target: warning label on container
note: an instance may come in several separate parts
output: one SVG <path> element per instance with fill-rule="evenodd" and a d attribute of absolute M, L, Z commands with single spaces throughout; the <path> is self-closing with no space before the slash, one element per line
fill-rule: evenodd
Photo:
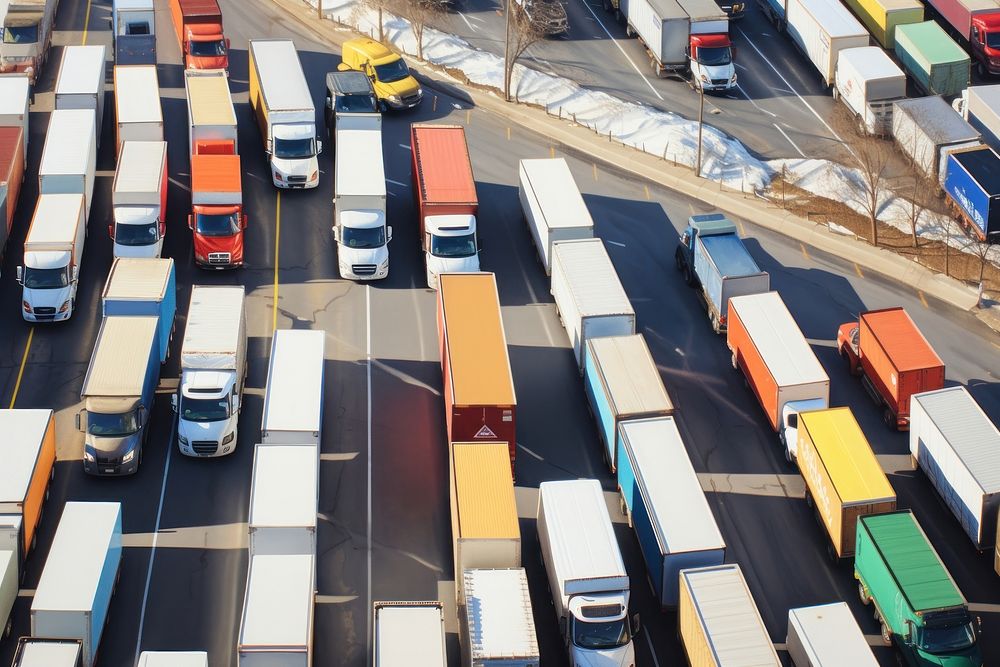
<path fill-rule="evenodd" d="M 488 439 L 497 437 L 495 433 L 486 425 L 483 425 L 473 438 L 476 439 Z"/>

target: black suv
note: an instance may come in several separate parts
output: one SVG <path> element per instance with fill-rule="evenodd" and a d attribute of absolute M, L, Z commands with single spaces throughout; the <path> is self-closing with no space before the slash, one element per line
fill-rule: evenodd
<path fill-rule="evenodd" d="M 371 82 L 364 73 L 356 71 L 337 71 L 327 73 L 326 79 L 325 121 L 331 145 L 335 143 L 335 114 L 339 112 L 366 113 L 373 113 L 378 112 L 378 105 L 376 96 Z"/>

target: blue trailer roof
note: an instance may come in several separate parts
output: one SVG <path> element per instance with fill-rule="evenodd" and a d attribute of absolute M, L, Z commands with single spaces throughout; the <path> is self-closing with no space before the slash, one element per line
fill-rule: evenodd
<path fill-rule="evenodd" d="M 952 153 L 953 158 L 964 168 L 988 194 L 992 196 L 1000 194 L 1000 172 L 997 168 L 1000 160 L 995 152 L 987 146 L 983 146 L 982 148 L 960 152 Z"/>
<path fill-rule="evenodd" d="M 721 276 L 742 276 L 755 274 L 761 271 L 736 234 L 729 235 L 707 236 L 701 237 L 701 241 Z"/>

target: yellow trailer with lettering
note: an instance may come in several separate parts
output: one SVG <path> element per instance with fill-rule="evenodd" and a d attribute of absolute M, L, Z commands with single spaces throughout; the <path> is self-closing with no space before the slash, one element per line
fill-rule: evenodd
<path fill-rule="evenodd" d="M 924 21 L 924 6 L 920 0 L 843 0 L 848 7 L 868 29 L 881 46 L 891 51 L 894 47 L 896 26 L 913 23 L 919 23 Z"/>

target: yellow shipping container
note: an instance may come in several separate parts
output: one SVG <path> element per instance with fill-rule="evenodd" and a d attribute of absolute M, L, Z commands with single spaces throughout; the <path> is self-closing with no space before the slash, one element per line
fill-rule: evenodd
<path fill-rule="evenodd" d="M 913 23 L 921 23 L 924 19 L 924 10 L 923 3 L 918 0 L 844 0 L 847 5 L 883 47 L 891 51 L 894 47 L 895 26 Z"/>
<path fill-rule="evenodd" d="M 856 522 L 859 516 L 894 511 L 896 507 L 896 495 L 850 409 L 842 407 L 830 409 L 806 412 L 799 415 L 797 450 L 797 464 L 806 483 L 806 500 L 812 504 L 829 534 L 836 558 L 854 555 Z"/>

